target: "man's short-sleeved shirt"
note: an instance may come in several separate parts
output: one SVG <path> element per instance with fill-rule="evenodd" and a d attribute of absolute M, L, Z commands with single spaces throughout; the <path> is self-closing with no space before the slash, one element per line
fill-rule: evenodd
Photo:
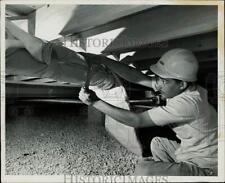
<path fill-rule="evenodd" d="M 217 168 L 217 148 L 218 150 L 217 141 L 217 113 L 213 107 L 208 103 L 207 93 L 206 90 L 199 86 L 191 86 L 179 95 L 167 100 L 167 104 L 168 105 L 154 108 L 148 111 L 148 113 L 155 124 L 159 126 L 169 125 L 175 132 L 177 136 L 181 141 L 180 147 L 175 151 L 177 162 L 186 162 L 191 163 L 203 168 Z"/>

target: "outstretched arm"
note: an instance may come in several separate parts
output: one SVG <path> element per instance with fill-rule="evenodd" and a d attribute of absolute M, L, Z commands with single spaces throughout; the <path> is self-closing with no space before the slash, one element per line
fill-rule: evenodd
<path fill-rule="evenodd" d="M 153 122 L 151 118 L 148 114 L 148 112 L 138 113 L 133 112 L 128 110 L 119 108 L 109 104 L 97 98 L 97 97 L 93 91 L 87 92 L 82 88 L 81 89 L 79 95 L 80 100 L 86 104 L 89 105 L 91 105 L 100 111 L 116 120 L 125 125 L 137 128 L 138 127 L 145 127 L 156 126 L 154 122 Z"/>

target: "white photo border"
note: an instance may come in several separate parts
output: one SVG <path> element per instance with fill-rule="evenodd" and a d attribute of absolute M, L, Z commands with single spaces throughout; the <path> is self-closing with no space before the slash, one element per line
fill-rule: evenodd
<path fill-rule="evenodd" d="M 225 179 L 225 158 L 224 160 L 225 151 L 224 147 L 225 143 L 224 136 L 225 122 L 225 118 L 224 114 L 225 110 L 225 92 L 224 57 L 225 59 L 224 50 L 224 4 L 223 0 L 213 0 L 209 1 L 205 0 L 155 0 L 113 0 L 109 1 L 101 0 L 53 0 L 3 0 L 0 2 L 1 8 L 1 76 L 1 181 L 4 183 L 22 183 L 35 182 L 33 183 L 50 182 L 58 183 L 67 182 L 99 182 L 102 180 L 105 182 L 128 182 L 136 180 L 136 182 L 142 182 L 145 180 L 156 182 L 157 179 L 154 179 L 154 177 L 145 177 L 123 176 L 74 176 L 68 175 L 46 176 L 16 176 L 6 175 L 5 166 L 5 50 L 5 6 L 8 4 L 130 4 L 149 4 L 166 5 L 216 5 L 218 8 L 218 156 L 218 176 L 196 176 L 198 177 L 190 176 L 168 176 L 165 180 L 165 182 L 223 182 Z"/>

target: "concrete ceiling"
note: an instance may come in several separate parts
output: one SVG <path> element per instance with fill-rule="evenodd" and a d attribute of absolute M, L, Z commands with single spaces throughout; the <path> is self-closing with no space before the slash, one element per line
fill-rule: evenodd
<path fill-rule="evenodd" d="M 10 5 L 6 5 L 6 16 L 24 16 L 28 15 L 38 9 L 44 6 L 45 5 L 41 5 L 27 4 L 26 5 L 20 4 L 14 4 Z"/>
<path fill-rule="evenodd" d="M 83 5 L 73 4 L 69 5 L 63 4 L 64 5 L 54 4 L 50 4 L 49 6 L 45 6 L 41 8 L 36 11 L 36 36 L 49 41 L 56 39 L 63 36 L 73 35 L 77 35 L 82 32 L 107 24 L 110 22 L 116 21 L 122 18 L 127 17 L 152 8 L 157 5 Z M 48 34 L 45 33 L 48 32 Z"/>
<path fill-rule="evenodd" d="M 116 28 L 122 26 L 126 28 L 125 29 L 102 53 L 121 53 L 129 51 L 133 51 L 141 47 L 146 47 L 148 46 L 152 48 L 156 47 L 159 42 L 182 38 L 205 33 L 215 31 L 217 30 L 217 6 L 180 6 L 162 6 L 158 8 L 155 8 L 149 11 L 146 11 L 135 16 L 117 22 L 107 26 Z"/>
<path fill-rule="evenodd" d="M 133 14 L 155 7 L 157 5 L 81 5 L 76 7 L 76 9 L 74 9 L 73 14 L 63 29 L 63 30 L 59 33 L 63 35 L 72 34 L 76 34 L 101 25 L 108 23 L 112 21 L 117 20 L 126 16 Z"/>
<path fill-rule="evenodd" d="M 39 31 L 46 36 L 48 36 L 50 40 L 56 37 L 60 32 L 62 35 L 79 34 L 83 37 L 87 37 L 120 27 L 125 27 L 125 30 L 102 52 L 106 54 L 118 54 L 135 50 L 143 46 L 145 47 L 150 44 L 165 41 L 165 43 L 170 43 L 165 48 L 161 47 L 151 47 L 150 49 L 138 52 L 134 56 L 129 62 L 157 57 L 159 55 L 167 49 L 180 46 L 189 48 L 194 51 L 202 51 L 216 48 L 217 44 L 217 36 L 215 32 L 217 29 L 217 11 L 215 6 L 160 6 L 153 8 L 155 6 L 133 5 L 112 5 L 72 5 L 68 6 L 44 5 L 6 5 L 6 12 L 7 16 L 26 16 L 37 10 L 36 23 L 37 32 Z M 54 80 L 37 78 L 23 78 L 15 76 L 7 76 L 6 78 L 7 82 L 14 82 L 18 83 L 22 82 L 39 84 L 56 85 L 68 85 L 68 83 L 60 83 Z M 125 39 L 127 41 L 131 40 L 129 39 L 136 40 L 135 44 L 123 44 Z M 166 41 L 176 39 L 178 40 L 168 42 Z M 190 36 L 194 36 L 198 36 L 190 39 Z M 182 41 L 186 36 L 188 39 Z M 50 30 L 54 27 L 53 31 Z M 152 46 L 158 46 L 156 45 L 149 45 Z"/>

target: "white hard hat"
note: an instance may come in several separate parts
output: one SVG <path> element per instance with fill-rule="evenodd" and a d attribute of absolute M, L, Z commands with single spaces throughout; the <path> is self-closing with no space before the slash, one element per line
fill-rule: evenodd
<path fill-rule="evenodd" d="M 157 75 L 163 78 L 169 78 L 176 79 L 189 82 L 193 82 L 197 80 L 198 64 L 198 62 L 196 58 L 192 52 L 186 49 L 178 48 L 169 51 L 162 55 L 162 56 L 158 62 L 150 67 L 151 71 Z"/>

